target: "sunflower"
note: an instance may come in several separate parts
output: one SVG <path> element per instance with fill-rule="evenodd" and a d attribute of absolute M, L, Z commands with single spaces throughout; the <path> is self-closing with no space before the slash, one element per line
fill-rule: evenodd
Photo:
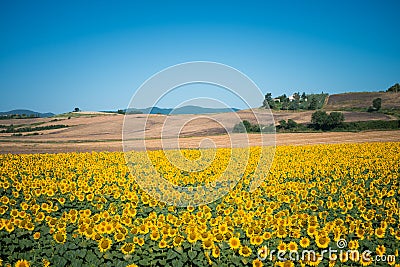
<path fill-rule="evenodd" d="M 381 256 L 385 254 L 386 251 L 386 247 L 383 245 L 378 245 L 376 249 L 376 251 L 377 255 Z"/>
<path fill-rule="evenodd" d="M 251 248 L 250 248 L 246 246 L 241 246 L 239 250 L 239 253 L 241 256 L 248 257 L 250 256 L 252 252 Z"/>
<path fill-rule="evenodd" d="M 15 265 L 15 267 L 29 267 L 30 265 L 28 261 L 26 260 L 18 260 Z"/>
<path fill-rule="evenodd" d="M 343 252 L 342 250 L 339 254 L 339 257 L 338 257 L 341 262 L 347 262 L 349 258 L 348 255 L 349 254 L 345 251 Z"/>
<path fill-rule="evenodd" d="M 263 265 L 262 261 L 258 260 L 260 259 L 255 259 L 254 261 L 253 259 L 252 266 L 255 267 L 262 267 Z"/>
<path fill-rule="evenodd" d="M 384 228 L 378 228 L 375 230 L 375 234 L 378 238 L 382 238 L 386 236 L 385 235 L 386 229 Z"/>
<path fill-rule="evenodd" d="M 161 248 L 162 249 L 167 247 L 167 241 L 166 243 L 165 239 L 161 239 L 159 243 L 159 248 Z"/>
<path fill-rule="evenodd" d="M 395 233 L 395 238 L 398 240 L 400 240 L 400 230 L 397 230 Z"/>
<path fill-rule="evenodd" d="M 315 240 L 318 247 L 321 248 L 327 248 L 330 242 L 330 238 L 326 236 L 317 236 Z"/>
<path fill-rule="evenodd" d="M 119 232 L 114 235 L 114 239 L 116 242 L 120 242 L 124 240 L 125 240 L 125 235 Z"/>
<path fill-rule="evenodd" d="M 313 236 L 316 234 L 316 227 L 314 226 L 309 226 L 307 229 L 307 234 L 312 237 Z"/>
<path fill-rule="evenodd" d="M 293 262 L 289 260 L 285 261 L 279 266 L 286 267 L 294 267 L 295 266 Z"/>
<path fill-rule="evenodd" d="M 135 248 L 135 244 L 133 243 L 126 243 L 121 247 L 121 251 L 125 254 L 132 254 L 134 252 Z"/>
<path fill-rule="evenodd" d="M 11 209 L 10 215 L 13 217 L 17 217 L 19 214 L 18 210 L 14 209 L 12 211 Z"/>
<path fill-rule="evenodd" d="M 34 239 L 36 240 L 40 238 L 40 232 L 35 232 L 33 236 Z"/>
<path fill-rule="evenodd" d="M 252 237 L 251 236 L 250 243 L 253 245 L 259 246 L 263 242 L 263 238 L 260 236 L 257 235 Z"/>
<path fill-rule="evenodd" d="M 54 234 L 53 235 L 54 240 L 58 243 L 63 244 L 66 242 L 66 234 L 63 232 L 59 232 L 61 231 L 57 232 Z"/>
<path fill-rule="evenodd" d="M 287 235 L 287 231 L 284 229 L 286 228 L 280 227 L 279 228 L 276 232 L 276 236 L 279 238 L 285 238 Z"/>
<path fill-rule="evenodd" d="M 273 235 L 269 232 L 264 232 L 263 237 L 264 240 L 269 240 L 272 236 Z"/>
<path fill-rule="evenodd" d="M 218 227 L 219 232 L 222 234 L 224 234 L 228 232 L 228 228 L 226 224 L 220 224 Z"/>
<path fill-rule="evenodd" d="M 214 246 L 212 250 L 212 255 L 214 258 L 218 258 L 220 255 L 220 250 L 218 246 Z"/>
<path fill-rule="evenodd" d="M 5 226 L 5 230 L 10 233 L 13 231 L 14 231 L 14 224 L 12 223 L 6 223 Z"/>
<path fill-rule="evenodd" d="M 145 242 L 144 239 L 145 238 L 138 238 L 137 243 L 139 246 L 143 246 Z"/>
<path fill-rule="evenodd" d="M 231 249 L 234 250 L 239 248 L 240 246 L 240 240 L 236 237 L 231 237 L 229 240 L 229 244 Z"/>
<path fill-rule="evenodd" d="M 114 231 L 114 227 L 113 224 L 109 223 L 105 223 L 107 224 L 104 226 L 104 231 L 105 233 L 110 234 Z"/>
<path fill-rule="evenodd" d="M 217 233 L 214 238 L 216 242 L 222 242 L 224 240 L 224 236 L 222 234 L 218 233 Z"/>
<path fill-rule="evenodd" d="M 214 243 L 212 239 L 205 239 L 204 241 L 203 239 L 203 243 L 202 245 L 203 249 L 212 249 L 214 247 Z"/>
<path fill-rule="evenodd" d="M 358 240 L 351 240 L 350 242 L 349 240 L 348 247 L 350 250 L 354 250 L 358 249 L 359 245 Z"/>
<path fill-rule="evenodd" d="M 51 263 L 49 263 L 51 262 L 44 258 L 42 259 L 43 267 L 49 267 Z"/>
<path fill-rule="evenodd" d="M 200 235 L 200 239 L 204 241 L 205 240 L 209 239 L 209 233 L 207 232 L 202 232 Z"/>
<path fill-rule="evenodd" d="M 287 249 L 290 251 L 297 251 L 298 249 L 298 247 L 296 243 L 292 241 L 287 245 Z"/>
<path fill-rule="evenodd" d="M 152 231 L 150 235 L 151 240 L 152 240 L 154 241 L 159 239 L 160 237 L 160 235 L 158 231 Z"/>
<path fill-rule="evenodd" d="M 99 241 L 98 245 L 100 252 L 104 252 L 111 248 L 112 243 L 111 239 L 107 238 L 104 238 L 104 237 Z"/>
<path fill-rule="evenodd" d="M 195 231 L 191 231 L 187 236 L 187 239 L 189 243 L 195 243 L 197 241 L 198 237 L 196 232 Z"/>
<path fill-rule="evenodd" d="M 287 247 L 287 245 L 282 241 L 281 241 L 278 246 L 279 247 L 277 247 L 279 251 L 286 251 Z"/>
<path fill-rule="evenodd" d="M 317 266 L 321 263 L 322 259 L 321 255 L 317 253 L 313 254 L 309 254 L 308 257 L 309 257 L 308 261 L 308 265 L 313 266 Z"/>
<path fill-rule="evenodd" d="M 173 239 L 173 245 L 176 247 L 178 247 L 182 244 L 183 240 L 182 236 L 177 235 L 177 237 L 176 235 Z"/>

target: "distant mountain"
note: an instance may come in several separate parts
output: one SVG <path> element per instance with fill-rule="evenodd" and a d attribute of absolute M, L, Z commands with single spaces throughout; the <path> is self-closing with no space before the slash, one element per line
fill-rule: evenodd
<path fill-rule="evenodd" d="M 220 113 L 235 112 L 239 110 L 240 109 L 234 108 L 208 108 L 197 106 L 193 106 L 190 105 L 181 107 L 175 109 L 169 108 L 150 107 L 142 109 L 130 109 L 126 110 L 128 114 L 129 113 L 133 113 L 132 114 L 136 113 L 153 114 L 162 114 L 166 115 L 171 114 L 203 114 Z"/>
<path fill-rule="evenodd" d="M 4 112 L 0 112 L 0 116 L 4 116 L 19 115 L 25 115 L 28 117 L 32 115 L 36 117 L 41 117 L 41 118 L 54 116 L 56 114 L 52 113 L 48 112 L 49 113 L 42 113 L 29 110 L 21 109 L 15 109 L 17 110 L 13 110 Z"/>

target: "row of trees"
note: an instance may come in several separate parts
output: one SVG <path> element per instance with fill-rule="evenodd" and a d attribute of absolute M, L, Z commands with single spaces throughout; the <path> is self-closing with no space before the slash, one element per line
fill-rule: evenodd
<path fill-rule="evenodd" d="M 324 101 L 328 94 L 320 93 L 322 94 L 305 94 L 305 91 L 301 94 L 298 92 L 289 97 L 288 98 L 286 94 L 273 98 L 271 93 L 266 94 L 262 105 L 263 109 L 268 107 L 272 109 L 279 110 L 314 110 L 322 108 Z"/>
<path fill-rule="evenodd" d="M 0 115 L 0 119 L 18 119 L 35 118 L 39 118 L 39 115 L 37 114 L 28 114 L 30 115 L 26 114 L 7 114 L 5 115 Z"/>
<path fill-rule="evenodd" d="M 299 124 L 292 119 L 284 120 L 279 121 L 278 130 L 284 130 L 282 131 L 291 130 L 304 130 L 304 131 L 312 129 L 317 130 L 322 130 L 324 131 L 331 130 L 342 125 L 344 121 L 344 117 L 343 113 L 339 112 L 332 112 L 329 114 L 324 111 L 315 111 L 312 115 L 310 124 Z M 271 126 L 253 124 L 246 120 L 234 125 L 233 132 L 237 133 L 250 132 L 267 132 L 272 130 Z"/>

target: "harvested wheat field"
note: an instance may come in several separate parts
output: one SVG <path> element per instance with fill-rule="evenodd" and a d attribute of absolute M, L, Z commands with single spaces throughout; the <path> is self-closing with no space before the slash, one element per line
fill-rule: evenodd
<path fill-rule="evenodd" d="M 125 116 L 117 114 L 80 114 L 80 116 L 74 117 L 19 119 L 2 120 L 1 125 L 5 127 L 11 125 L 17 128 L 25 127 L 66 126 L 63 128 L 37 131 L 36 135 L 31 132 L 23 133 L 19 136 L 11 133 L 0 133 L 0 153 L 48 153 L 106 151 L 122 151 L 122 130 Z M 217 147 L 230 147 L 229 137 L 225 134 L 231 131 L 236 120 L 236 114 L 222 113 L 223 114 L 193 115 L 155 115 L 137 114 L 128 116 L 130 123 L 128 129 L 137 132 L 137 137 L 146 137 L 146 147 L 153 150 L 163 148 L 160 140 L 161 130 L 165 127 L 164 123 L 169 122 L 169 129 L 174 132 L 179 132 L 180 147 L 194 148 L 199 146 L 205 137 L 211 139 Z M 343 132 L 299 133 L 282 133 L 276 134 L 276 145 L 296 145 L 311 144 L 391 141 L 400 141 L 399 131 L 368 131 L 355 133 Z M 356 112 L 343 112 L 347 121 L 382 120 L 393 120 L 392 116 L 378 113 Z M 274 124 L 283 119 L 293 119 L 299 123 L 310 122 L 312 111 L 298 112 L 286 112 L 280 111 L 273 114 Z M 241 111 L 236 113 L 240 119 L 255 122 L 255 116 L 249 111 Z M 256 117 L 273 122 L 271 115 L 263 110 L 255 110 Z M 247 143 L 247 138 L 245 134 L 235 134 L 235 142 L 241 144 Z M 260 145 L 257 134 L 249 134 L 249 145 Z M 226 129 L 217 122 L 223 121 L 231 125 Z M 168 138 L 164 138 L 164 147 L 168 147 Z M 189 121 L 183 126 L 179 124 L 183 121 Z M 134 143 L 140 141 L 130 141 Z"/>

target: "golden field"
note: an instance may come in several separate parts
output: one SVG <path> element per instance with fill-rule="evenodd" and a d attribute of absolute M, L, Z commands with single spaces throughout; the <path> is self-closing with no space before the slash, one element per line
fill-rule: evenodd
<path fill-rule="evenodd" d="M 384 142 L 379 143 L 342 144 L 299 146 L 277 146 L 270 171 L 264 174 L 264 181 L 259 188 L 249 193 L 247 189 L 258 162 L 258 157 L 250 156 L 242 179 L 221 199 L 201 206 L 175 207 L 158 201 L 140 189 L 138 177 L 145 177 L 149 182 L 153 174 L 138 164 L 133 164 L 131 173 L 122 152 L 103 152 L 52 154 L 0 155 L 0 265 L 7 266 L 230 266 L 400 266 L 400 259 L 398 253 L 400 238 L 399 208 L 400 200 L 400 142 Z M 215 184 L 221 176 L 231 153 L 230 149 L 222 148 L 217 150 L 214 161 L 202 171 L 182 171 L 168 163 L 163 151 L 152 151 L 149 155 L 152 159 L 158 173 L 175 185 Z M 256 255 L 267 254 L 272 250 L 291 252 L 300 251 L 305 249 L 319 251 L 331 247 L 337 249 L 337 241 L 343 239 L 347 242 L 346 249 L 372 252 L 370 261 L 339 253 L 330 258 L 310 257 L 296 261 L 289 260 L 281 261 L 275 256 L 261 260 Z M 199 155 L 197 150 L 183 150 L 184 157 L 195 160 Z M 128 156 L 131 162 L 138 163 L 143 155 L 138 152 Z M 392 255 L 386 262 L 372 262 L 375 256 Z"/>

